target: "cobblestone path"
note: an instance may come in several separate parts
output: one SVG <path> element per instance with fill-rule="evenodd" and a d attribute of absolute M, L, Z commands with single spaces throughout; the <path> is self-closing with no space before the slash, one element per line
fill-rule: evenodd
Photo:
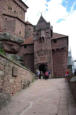
<path fill-rule="evenodd" d="M 30 87 L 18 93 L 14 96 L 13 95 L 12 100 L 7 107 L 6 107 L 2 110 L 0 111 L 0 115 L 76 115 L 76 106 L 75 104 L 69 88 L 67 81 L 64 79 L 58 79 L 44 80 L 40 79 L 42 80 L 38 80 L 33 83 L 32 84 Z"/>

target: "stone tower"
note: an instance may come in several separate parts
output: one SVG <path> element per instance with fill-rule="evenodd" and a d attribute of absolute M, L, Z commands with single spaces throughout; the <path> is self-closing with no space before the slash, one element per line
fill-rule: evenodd
<path fill-rule="evenodd" d="M 0 31 L 4 32 L 8 32 L 9 33 L 18 36 L 16 37 L 20 37 L 24 39 L 25 37 L 25 28 L 26 30 L 25 25 L 25 13 L 27 12 L 27 8 L 28 8 L 26 4 L 23 2 L 21 1 L 23 0 L 0 0 Z"/>
<path fill-rule="evenodd" d="M 45 72 L 47 70 L 51 71 L 53 74 L 53 65 L 52 62 L 53 64 L 52 57 L 52 53 L 51 44 L 52 30 L 52 26 L 51 28 L 50 23 L 46 22 L 44 18 L 42 17 L 44 16 L 41 16 L 36 26 L 35 27 L 35 31 L 34 46 L 34 65 L 35 69 L 39 69 L 41 71 Z"/>

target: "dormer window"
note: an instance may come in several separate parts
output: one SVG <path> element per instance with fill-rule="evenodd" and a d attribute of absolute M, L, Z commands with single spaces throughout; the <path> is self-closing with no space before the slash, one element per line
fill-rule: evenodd
<path fill-rule="evenodd" d="M 57 41 L 58 40 L 54 39 L 54 43 L 57 43 Z"/>

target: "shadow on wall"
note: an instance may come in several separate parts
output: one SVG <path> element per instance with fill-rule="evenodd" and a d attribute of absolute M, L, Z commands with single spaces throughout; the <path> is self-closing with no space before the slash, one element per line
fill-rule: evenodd
<path fill-rule="evenodd" d="M 11 96 L 10 95 L 6 93 L 1 93 L 0 91 L 0 110 L 7 105 L 10 101 L 11 100 Z"/>

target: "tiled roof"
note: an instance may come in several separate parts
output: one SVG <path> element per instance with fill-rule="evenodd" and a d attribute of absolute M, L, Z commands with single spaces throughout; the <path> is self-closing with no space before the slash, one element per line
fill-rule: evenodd
<path fill-rule="evenodd" d="M 33 38 L 33 36 L 32 36 L 28 38 L 27 37 L 24 41 L 24 44 L 33 44 L 34 43 Z"/>
<path fill-rule="evenodd" d="M 58 33 L 53 33 L 53 35 L 52 39 L 55 39 L 67 37 L 67 35 L 63 35 Z"/>

